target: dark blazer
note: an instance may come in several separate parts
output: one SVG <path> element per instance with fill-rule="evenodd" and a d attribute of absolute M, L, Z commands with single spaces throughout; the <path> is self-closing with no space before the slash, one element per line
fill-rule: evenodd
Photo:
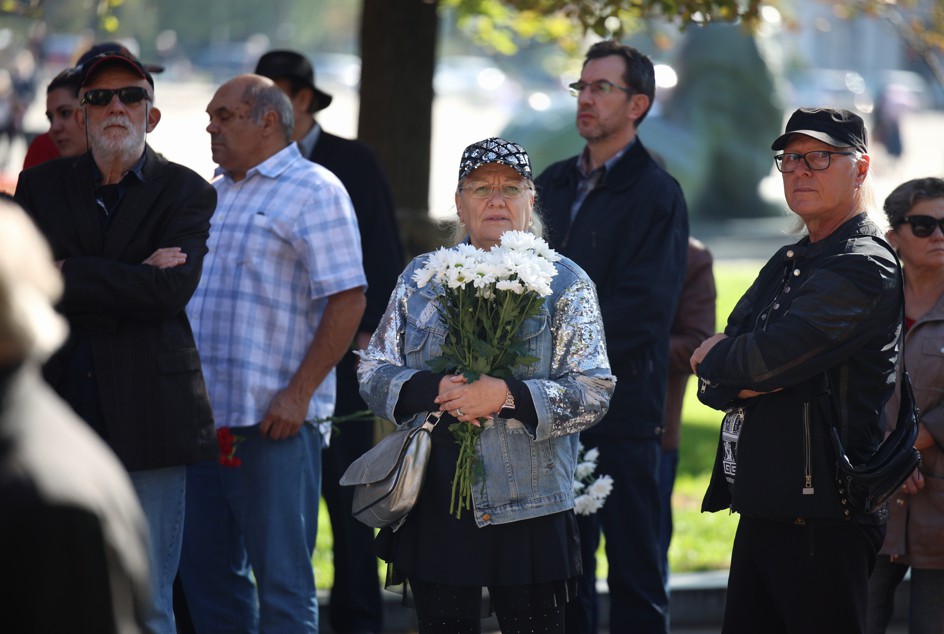
<path fill-rule="evenodd" d="M 45 366 L 46 379 L 57 388 L 74 348 L 77 334 L 90 339 L 93 370 L 97 379 L 105 438 L 129 470 L 163 468 L 214 458 L 217 452 L 211 412 L 199 359 L 185 308 L 200 279 L 211 217 L 216 207 L 216 190 L 195 172 L 166 160 L 148 147 L 142 182 L 131 175 L 109 231 L 103 231 L 93 189 L 93 164 L 91 154 L 47 162 L 20 173 L 15 198 L 32 216 L 51 245 L 56 260 L 63 260 L 64 294 L 58 309 L 67 317 L 72 335 L 69 341 Z M 178 246 L 188 255 L 185 265 L 162 270 L 141 263 L 158 248 Z"/>
<path fill-rule="evenodd" d="M 684 280 L 688 233 L 687 207 L 679 184 L 655 162 L 638 139 L 603 177 L 602 182 L 586 196 L 573 223 L 569 215 L 578 188 L 577 156 L 552 164 L 536 180 L 539 205 L 543 208 L 549 244 L 583 268 L 597 286 L 611 367 L 618 380 L 608 413 L 598 425 L 583 433 L 586 437 L 609 436 L 652 438 L 662 434 L 670 328 Z"/>
<path fill-rule="evenodd" d="M 358 330 L 373 333 L 379 323 L 399 275 L 405 264 L 396 218 L 393 196 L 388 182 L 373 151 L 364 143 L 339 137 L 328 133 L 321 129 L 309 159 L 327 168 L 339 178 L 351 197 L 361 236 L 364 268 L 368 284 L 366 295 L 366 308 Z"/>

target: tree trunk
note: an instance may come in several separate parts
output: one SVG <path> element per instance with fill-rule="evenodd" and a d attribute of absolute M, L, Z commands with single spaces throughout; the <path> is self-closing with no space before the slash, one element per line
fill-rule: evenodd
<path fill-rule="evenodd" d="M 438 31 L 437 0 L 363 0 L 360 39 L 362 61 L 358 137 L 376 151 L 390 181 L 397 206 L 401 232 L 408 255 L 412 256 L 430 249 L 437 240 L 428 212 L 432 124 L 433 82 Z"/>

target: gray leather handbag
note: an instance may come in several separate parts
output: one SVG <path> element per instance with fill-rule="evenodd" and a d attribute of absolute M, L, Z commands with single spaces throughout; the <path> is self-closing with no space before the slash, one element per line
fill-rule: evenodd
<path fill-rule="evenodd" d="M 431 434 L 443 412 L 431 412 L 421 426 L 396 430 L 388 435 L 349 466 L 338 483 L 343 486 L 354 486 L 353 516 L 366 525 L 377 528 L 391 527 L 394 532 L 401 526 L 417 500 L 424 481 L 431 447 Z"/>

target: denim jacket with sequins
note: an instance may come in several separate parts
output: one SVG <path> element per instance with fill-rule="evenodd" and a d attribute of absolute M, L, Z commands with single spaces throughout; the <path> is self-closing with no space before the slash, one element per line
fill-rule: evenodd
<path fill-rule="evenodd" d="M 518 333 L 528 343 L 528 354 L 538 358 L 538 362 L 514 369 L 513 376 L 525 382 L 533 400 L 538 422 L 536 429 L 517 420 L 497 417 L 485 424 L 476 450 L 484 468 L 472 485 L 474 513 L 478 526 L 506 523 L 563 511 L 574 507 L 573 478 L 576 465 L 578 433 L 597 423 L 606 413 L 616 380 L 610 371 L 601 316 L 595 288 L 584 272 L 573 262 L 564 258 L 556 264 L 557 274 L 552 281 L 552 294 L 547 297 L 540 313 L 524 322 Z M 367 349 L 361 353 L 358 374 L 363 398 L 374 413 L 401 426 L 421 425 L 428 413 L 424 412 L 398 419 L 393 415 L 402 387 L 416 372 L 427 369 L 428 362 L 439 355 L 447 331 L 436 310 L 437 296 L 431 285 L 419 289 L 413 279 L 414 272 L 425 265 L 427 256 L 419 256 L 401 274 L 386 311 Z"/>

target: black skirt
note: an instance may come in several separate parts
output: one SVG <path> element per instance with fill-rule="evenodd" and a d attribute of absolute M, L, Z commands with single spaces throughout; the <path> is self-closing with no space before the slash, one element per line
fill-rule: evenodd
<path fill-rule="evenodd" d="M 449 513 L 451 487 L 459 448 L 447 426 L 456 421 L 445 414 L 432 435 L 433 444 L 426 479 L 419 498 L 404 524 L 395 532 L 382 528 L 375 541 L 375 554 L 388 563 L 387 586 L 398 584 L 408 579 L 430 583 L 457 586 L 544 586 L 554 595 L 546 598 L 554 605 L 561 605 L 574 596 L 575 580 L 581 575 L 580 539 L 573 510 L 510 523 L 478 527 L 471 511 L 463 510 L 460 520 Z"/>

